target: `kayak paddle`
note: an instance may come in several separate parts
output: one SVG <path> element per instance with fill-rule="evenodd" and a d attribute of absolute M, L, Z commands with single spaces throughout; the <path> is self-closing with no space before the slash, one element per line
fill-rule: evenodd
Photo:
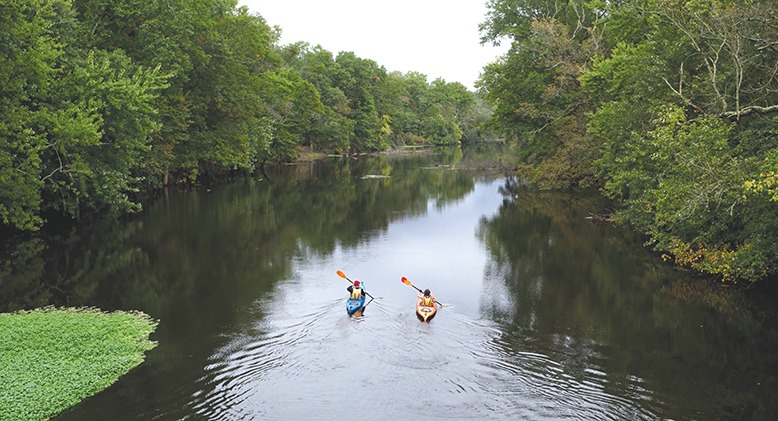
<path fill-rule="evenodd" d="M 339 270 L 336 272 L 338 276 L 347 280 L 353 284 L 353 281 L 346 276 L 345 273 Z M 365 294 L 371 298 L 371 302 L 374 297 L 365 291 Z"/>
<path fill-rule="evenodd" d="M 417 287 L 412 284 L 407 278 L 403 276 L 401 279 L 402 283 L 403 283 L 412 287 L 418 291 L 419 292 L 423 294 L 423 291 L 421 290 Z M 445 306 L 441 303 L 436 299 L 435 298 L 435 302 L 442 307 L 444 307 Z"/>

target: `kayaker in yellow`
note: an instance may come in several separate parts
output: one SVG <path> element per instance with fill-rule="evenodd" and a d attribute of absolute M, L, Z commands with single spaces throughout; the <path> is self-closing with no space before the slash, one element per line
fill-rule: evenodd
<path fill-rule="evenodd" d="M 421 300 L 421 305 L 429 307 L 434 305 L 435 301 L 434 296 L 432 296 L 430 290 L 426 288 L 423 294 L 419 293 L 418 296 Z"/>
<path fill-rule="evenodd" d="M 367 294 L 367 292 L 363 289 L 360 281 L 356 280 L 355 280 L 352 287 L 351 285 L 347 287 L 347 291 L 351 294 L 351 298 L 354 299 L 361 299 L 363 294 Z"/>

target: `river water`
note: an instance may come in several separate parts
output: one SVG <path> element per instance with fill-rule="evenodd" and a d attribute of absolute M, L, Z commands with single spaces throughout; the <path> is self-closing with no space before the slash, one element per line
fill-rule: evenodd
<path fill-rule="evenodd" d="M 191 191 L 170 191 L 133 217 L 47 232 L 42 236 L 3 245 L 2 311 L 53 304 L 144 311 L 161 322 L 153 338 L 160 344 L 148 353 L 146 361 L 103 392 L 62 413 L 56 420 L 308 420 L 329 419 L 398 420 L 413 418 L 535 420 L 768 420 L 778 414 L 778 335 L 774 302 L 762 292 L 723 289 L 676 270 L 641 246 L 641 239 L 590 216 L 608 211 L 608 203 L 592 193 L 549 193 L 526 190 L 513 179 L 451 168 L 467 157 L 455 153 L 431 156 L 337 159 L 276 169 L 262 176 Z M 373 297 L 362 315 L 349 317 L 344 309 L 349 281 L 336 275 L 337 270 L 363 282 Z M 429 288 L 444 306 L 430 323 L 421 323 L 414 314 L 415 290 L 400 281 L 404 276 L 420 289 Z"/>

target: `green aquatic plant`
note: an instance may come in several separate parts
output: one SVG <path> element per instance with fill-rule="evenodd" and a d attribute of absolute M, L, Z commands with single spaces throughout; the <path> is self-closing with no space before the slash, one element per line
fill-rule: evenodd
<path fill-rule="evenodd" d="M 0 404 L 0 420 L 45 420 L 106 388 L 144 360 L 145 352 L 153 349 L 157 344 L 148 338 L 159 322 L 141 312 L 131 312 L 119 311 L 108 313 L 92 308 L 58 308 L 47 307 L 34 310 L 0 314 Z"/>

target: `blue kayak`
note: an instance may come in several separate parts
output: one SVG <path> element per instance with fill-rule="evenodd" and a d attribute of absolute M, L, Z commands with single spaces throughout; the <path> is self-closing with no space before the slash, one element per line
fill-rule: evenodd
<path fill-rule="evenodd" d="M 346 306 L 347 314 L 352 315 L 363 307 L 365 303 L 365 295 L 363 294 L 361 298 L 357 299 L 347 298 Z"/>

